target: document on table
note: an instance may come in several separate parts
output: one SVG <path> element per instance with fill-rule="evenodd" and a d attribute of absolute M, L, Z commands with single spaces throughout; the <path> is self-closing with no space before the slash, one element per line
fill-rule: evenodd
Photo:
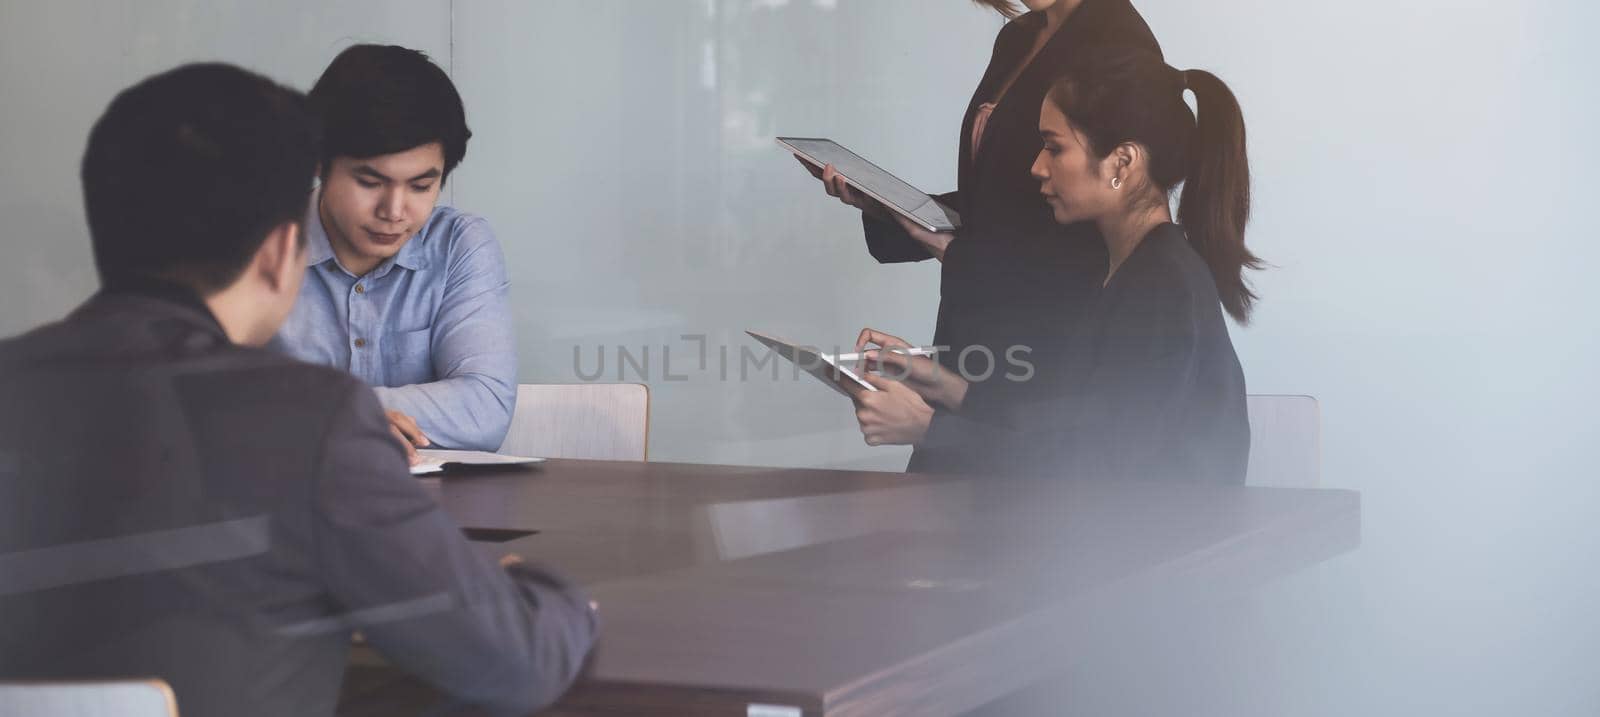
<path fill-rule="evenodd" d="M 446 465 L 466 465 L 481 466 L 504 465 L 521 465 L 543 462 L 544 458 L 515 456 L 479 451 L 432 449 L 418 449 L 419 462 L 410 468 L 411 475 L 424 475 L 443 471 Z"/>

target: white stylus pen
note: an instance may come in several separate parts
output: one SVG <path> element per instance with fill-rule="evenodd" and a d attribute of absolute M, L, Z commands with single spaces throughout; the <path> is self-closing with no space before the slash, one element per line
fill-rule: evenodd
<path fill-rule="evenodd" d="M 882 348 L 873 350 L 883 352 L 891 352 L 902 356 L 929 357 L 936 355 L 939 351 L 939 347 L 914 347 L 910 348 Z M 864 353 L 849 353 L 839 354 L 832 357 L 837 362 L 859 361 L 864 357 Z"/>

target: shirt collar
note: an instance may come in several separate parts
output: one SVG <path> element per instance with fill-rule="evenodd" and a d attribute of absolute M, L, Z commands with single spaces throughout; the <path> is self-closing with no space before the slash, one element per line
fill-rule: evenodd
<path fill-rule="evenodd" d="M 313 267 L 335 258 L 332 247 L 322 223 L 318 209 L 320 198 L 320 189 L 311 195 L 305 221 L 305 235 L 308 243 L 307 260 L 307 267 Z"/>
<path fill-rule="evenodd" d="M 403 246 L 398 254 L 392 259 L 396 265 L 415 271 L 425 268 L 428 264 L 424 243 L 427 238 L 426 232 L 419 229 Z"/>
<path fill-rule="evenodd" d="M 312 193 L 305 220 L 305 233 L 308 244 L 307 267 L 314 267 L 336 259 L 319 211 L 320 189 Z M 426 235 L 425 228 L 429 225 L 426 221 L 423 227 L 405 243 L 398 254 L 375 267 L 369 274 L 375 278 L 385 276 L 394 265 L 414 271 L 426 268 L 430 264 L 423 245 Z"/>

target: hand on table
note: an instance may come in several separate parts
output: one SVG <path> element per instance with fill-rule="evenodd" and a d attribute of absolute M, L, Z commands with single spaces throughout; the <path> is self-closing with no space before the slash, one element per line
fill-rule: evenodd
<path fill-rule="evenodd" d="M 431 442 L 422 431 L 414 419 L 400 411 L 387 409 L 386 414 L 389 420 L 391 432 L 403 447 L 409 464 L 416 465 L 420 459 L 416 451 L 417 448 L 430 446 Z"/>

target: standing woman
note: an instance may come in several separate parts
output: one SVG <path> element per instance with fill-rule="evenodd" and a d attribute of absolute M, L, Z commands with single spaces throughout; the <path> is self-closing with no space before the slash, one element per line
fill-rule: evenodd
<path fill-rule="evenodd" d="M 959 212 L 965 225 L 954 236 L 924 231 L 848 188 L 830 167 L 819 173 L 829 194 L 861 209 L 869 252 L 882 263 L 941 259 L 941 294 L 934 344 L 951 347 L 938 359 L 953 371 L 964 351 L 969 353 L 965 367 L 982 374 L 986 363 L 1000 376 L 1011 347 L 1040 348 L 1032 342 L 1071 322 L 1086 306 L 1105 270 L 1106 254 L 1093 224 L 1057 225 L 1028 171 L 1042 145 L 1037 131 L 1038 110 L 1050 83 L 1076 56 L 1109 46 L 1135 47 L 1160 55 L 1160 48 L 1146 23 L 1127 0 L 1023 0 L 1029 12 L 1007 23 L 998 35 L 989 65 L 967 108 L 960 133 L 958 190 L 938 198 Z M 950 470 L 970 448 L 962 444 L 918 445 L 908 470 Z M 946 419 L 930 410 L 903 417 L 919 432 Z M 997 377 L 976 390 L 1010 393 L 1026 389 Z M 1012 18 L 1018 14 L 1010 0 L 977 0 Z"/>
<path fill-rule="evenodd" d="M 1033 398 L 973 412 L 988 395 L 969 391 L 967 381 L 929 361 L 878 351 L 872 358 L 912 378 L 902 383 L 875 376 L 870 402 L 918 398 L 953 412 L 945 428 L 987 447 L 983 457 L 1005 472 L 1170 479 L 1242 484 L 1249 450 L 1244 378 L 1225 325 L 1224 313 L 1245 324 L 1256 299 L 1242 273 L 1261 264 L 1243 242 L 1249 211 L 1249 174 L 1242 114 L 1234 95 L 1220 79 L 1202 70 L 1178 71 L 1151 54 L 1129 51 L 1088 58 L 1053 86 L 1042 106 L 1038 127 L 1044 146 L 1031 170 L 1056 222 L 1096 224 L 1109 261 L 1091 310 L 1073 333 L 1060 381 L 1043 383 Z M 1183 183 L 1177 223 L 1173 223 L 1168 198 Z M 875 335 L 880 346 L 904 346 L 896 337 Z M 1196 112 L 1185 103 L 1185 91 L 1195 94 Z"/>

